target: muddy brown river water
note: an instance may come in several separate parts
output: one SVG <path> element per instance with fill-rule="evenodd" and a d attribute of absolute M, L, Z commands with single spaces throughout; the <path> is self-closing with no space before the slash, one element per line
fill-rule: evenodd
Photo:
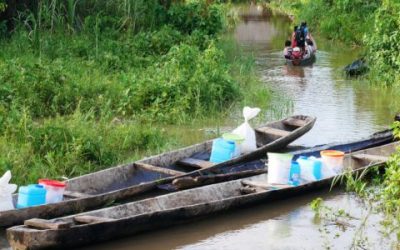
<path fill-rule="evenodd" d="M 371 214 L 364 227 L 360 227 L 365 216 L 369 214 L 368 209 L 354 195 L 345 193 L 339 190 L 322 190 L 321 192 L 313 193 L 292 199 L 234 211 L 187 224 L 88 247 L 82 249 L 142 249 L 146 250 L 169 249 L 302 249 L 394 249 L 390 238 L 383 238 L 379 224 L 380 215 Z M 308 146 L 336 141 L 346 141 L 359 138 L 388 127 L 399 106 L 394 100 L 394 92 L 389 88 L 383 90 L 368 86 L 365 81 L 348 79 L 343 75 L 343 67 L 358 57 L 359 51 L 334 42 L 328 42 L 315 35 L 318 46 L 317 61 L 310 67 L 290 67 L 285 65 L 282 56 L 282 49 L 284 42 L 290 34 L 292 24 L 284 17 L 266 15 L 266 17 L 248 18 L 240 23 L 232 34 L 245 52 L 253 55 L 256 60 L 258 72 L 267 86 L 274 92 L 273 106 L 278 110 L 282 108 L 281 96 L 287 96 L 292 102 L 288 113 L 313 115 L 317 117 L 315 127 L 306 135 L 295 143 Z M 336 209 L 345 209 L 353 218 L 347 220 L 346 228 L 332 222 L 318 220 L 310 207 L 310 202 L 318 197 L 323 197 L 328 205 Z M 247 10 L 257 15 L 262 12 L 260 8 L 253 6 Z M 0 248 L 8 248 L 4 238 L 0 237 Z M 290 115 L 285 112 L 282 116 Z M 196 137 L 196 141 L 202 138 Z"/>

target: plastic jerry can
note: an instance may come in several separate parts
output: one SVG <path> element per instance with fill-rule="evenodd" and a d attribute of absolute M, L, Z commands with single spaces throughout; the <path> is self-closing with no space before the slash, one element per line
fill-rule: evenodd
<path fill-rule="evenodd" d="M 293 161 L 291 164 L 290 175 L 290 184 L 292 184 L 294 186 L 298 186 L 300 183 L 301 179 L 300 166 L 298 162 Z"/>
<path fill-rule="evenodd" d="M 214 140 L 212 146 L 212 150 L 210 160 L 210 162 L 217 163 L 219 163 L 227 161 L 233 158 L 235 151 L 235 142 L 233 141 L 224 140 L 223 138 L 219 138 Z"/>
<path fill-rule="evenodd" d="M 18 196 L 17 208 L 22 208 L 34 206 L 42 205 L 46 203 L 46 189 L 41 185 L 36 184 L 32 184 L 32 185 L 25 186 L 21 186 L 19 189 Z"/>

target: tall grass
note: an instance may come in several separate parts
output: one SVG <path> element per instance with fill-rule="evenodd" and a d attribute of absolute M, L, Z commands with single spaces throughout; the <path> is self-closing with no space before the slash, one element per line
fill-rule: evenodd
<path fill-rule="evenodd" d="M 269 99 L 268 90 L 261 87 L 252 67 L 253 62 L 239 57 L 229 57 L 230 51 L 224 48 L 220 35 L 225 26 L 224 6 L 200 0 L 173 4 L 167 9 L 155 0 L 79 1 L 41 0 L 36 8 L 20 9 L 15 29 L 10 38 L 0 40 L 0 45 L 3 49 L 0 55 L 0 152 L 0 172 L 11 169 L 18 184 L 34 182 L 39 177 L 58 178 L 62 176 L 70 177 L 97 170 L 122 162 L 138 158 L 145 152 L 157 152 L 180 143 L 162 130 L 163 126 L 174 124 L 190 124 L 205 118 L 219 117 L 238 102 L 250 104 L 256 99 Z M 258 91 L 253 97 L 248 91 Z"/>

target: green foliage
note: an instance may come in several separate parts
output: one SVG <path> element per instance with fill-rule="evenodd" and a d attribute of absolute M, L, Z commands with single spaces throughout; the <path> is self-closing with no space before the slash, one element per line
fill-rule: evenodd
<path fill-rule="evenodd" d="M 383 201 L 383 205 L 387 215 L 395 215 L 394 217 L 400 222 L 399 212 L 400 212 L 400 168 L 400 150 L 398 149 L 397 151 L 391 158 L 387 165 L 386 171 L 384 177 L 382 188 L 383 188 L 382 192 L 381 197 Z M 400 122 L 396 121 L 393 125 L 394 135 L 398 138 L 400 138 Z"/>
<path fill-rule="evenodd" d="M 167 19 L 170 24 L 186 33 L 190 34 L 196 30 L 200 30 L 208 35 L 214 35 L 219 33 L 224 27 L 223 11 L 221 6 L 214 4 L 210 5 L 205 1 L 191 1 L 191 2 L 173 5 L 168 11 L 167 15 Z"/>
<path fill-rule="evenodd" d="M 136 158 L 139 151 L 155 150 L 166 145 L 166 140 L 159 130 L 143 126 L 136 123 L 124 123 L 106 120 L 93 120 L 89 114 L 83 115 L 79 112 L 74 113 L 73 115 L 44 120 L 39 123 L 33 121 L 26 113 L 13 111 L 19 115 L 8 119 L 12 126 L 6 128 L 0 139 L 0 173 L 8 169 L 12 170 L 14 176 L 13 180 L 19 184 L 36 182 L 38 177 L 60 178 L 62 176 L 75 176 L 98 170 L 123 161 L 130 158 Z"/>
<path fill-rule="evenodd" d="M 0 0 L 0 13 L 5 11 L 7 6 L 7 5 L 5 1 L 6 0 Z"/>
<path fill-rule="evenodd" d="M 305 1 L 283 1 L 287 8 L 296 12 L 300 20 L 306 20 L 311 30 L 317 31 L 326 37 L 331 39 L 343 41 L 347 43 L 361 45 L 362 43 L 363 34 L 370 31 L 373 27 L 374 15 L 375 10 L 379 7 L 380 0 L 370 0 L 366 1 L 360 0 L 351 1 L 345 0 L 334 0 L 330 1 L 324 0 L 307 0 Z"/>
<path fill-rule="evenodd" d="M 160 5 L 159 1 L 129 0 L 108 1 L 44 0 L 37 6 L 21 12 L 15 29 L 9 39 L 0 39 L 0 45 L 3 49 L 0 55 L 0 157 L 0 173 L 8 169 L 12 170 L 16 182 L 20 184 L 33 183 L 40 177 L 55 178 L 76 176 L 137 158 L 145 152 L 165 149 L 169 135 L 152 124 L 162 124 L 192 123 L 194 119 L 219 117 L 244 96 L 251 103 L 248 94 L 242 95 L 241 91 L 262 85 L 254 79 L 253 63 L 227 57 L 228 51 L 224 49 L 218 35 L 225 27 L 225 8 L 219 4 L 208 4 L 203 0 L 172 4 L 169 9 Z M 259 98 L 268 96 L 268 90 L 264 89 L 258 94 Z"/>
<path fill-rule="evenodd" d="M 382 5 L 377 11 L 375 15 L 375 24 L 373 30 L 369 33 L 366 34 L 364 39 L 368 49 L 368 57 L 370 61 L 373 61 L 372 74 L 376 81 L 383 85 L 398 85 L 400 82 L 399 74 L 400 68 L 400 53 L 399 49 L 400 43 L 400 18 L 398 14 L 400 10 L 400 3 L 393 1 L 383 1 Z"/>

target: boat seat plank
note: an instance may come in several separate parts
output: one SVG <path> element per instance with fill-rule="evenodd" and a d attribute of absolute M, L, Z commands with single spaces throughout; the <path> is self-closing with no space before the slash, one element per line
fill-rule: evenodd
<path fill-rule="evenodd" d="M 299 119 L 291 118 L 289 118 L 285 120 L 284 119 L 283 124 L 296 127 L 302 127 L 306 125 L 307 123 L 307 121 Z"/>
<path fill-rule="evenodd" d="M 206 168 L 211 167 L 216 164 L 209 161 L 202 160 L 193 158 L 185 158 L 183 159 L 178 161 L 177 163 L 180 165 L 182 165 L 197 168 Z"/>
<path fill-rule="evenodd" d="M 361 160 L 365 160 L 377 162 L 384 162 L 388 161 L 389 157 L 385 156 L 378 155 L 366 154 L 356 154 L 351 156 L 353 157 L 353 158 Z"/>
<path fill-rule="evenodd" d="M 159 167 L 144 163 L 135 163 L 135 165 L 139 168 L 150 171 L 155 172 L 161 173 L 174 176 L 179 176 L 187 173 L 179 171 L 178 171 L 170 169 L 164 168 Z"/>
<path fill-rule="evenodd" d="M 94 216 L 87 215 L 83 215 L 81 216 L 76 216 L 72 219 L 76 222 L 83 224 L 90 224 L 97 223 L 110 222 L 116 220 L 114 219 L 109 218 Z"/>
<path fill-rule="evenodd" d="M 42 219 L 36 218 L 32 219 L 31 219 L 24 221 L 24 225 L 27 226 L 39 229 L 49 229 L 56 230 L 63 229 L 67 229 L 71 227 L 71 223 L 67 222 L 54 222 Z"/>
<path fill-rule="evenodd" d="M 290 134 L 292 132 L 283 130 L 270 127 L 264 127 L 256 129 L 257 131 L 262 133 L 269 134 L 281 137 L 284 137 Z"/>
<path fill-rule="evenodd" d="M 70 191 L 66 190 L 65 192 L 64 190 L 64 196 L 72 198 L 87 198 L 93 196 L 91 195 L 79 192 Z"/>

